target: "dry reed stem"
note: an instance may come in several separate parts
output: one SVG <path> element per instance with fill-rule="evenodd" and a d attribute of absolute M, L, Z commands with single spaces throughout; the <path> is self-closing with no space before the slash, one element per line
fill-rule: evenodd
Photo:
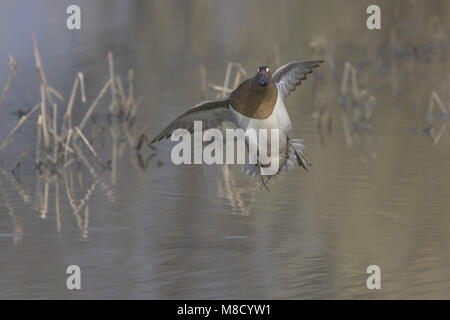
<path fill-rule="evenodd" d="M 63 119 L 64 130 L 70 130 L 72 127 L 72 111 L 74 103 L 75 96 L 80 82 L 80 78 L 78 75 L 75 80 L 68 103 L 67 109 Z"/>
<path fill-rule="evenodd" d="M 35 105 L 26 115 L 22 116 L 18 123 L 8 135 L 1 145 L 0 146 L 0 151 L 4 149 L 11 141 L 16 133 L 24 124 L 36 111 L 40 106 L 40 103 L 39 103 Z"/>
<path fill-rule="evenodd" d="M 132 69 L 131 68 L 128 72 L 128 99 L 127 104 L 131 104 L 132 101 L 134 101 L 134 70 Z"/>
<path fill-rule="evenodd" d="M 132 99 L 132 101 L 128 117 L 129 120 L 131 121 L 135 115 L 139 106 L 141 102 L 141 98 L 138 98 L 138 101 L 134 101 L 134 99 Z"/>
<path fill-rule="evenodd" d="M 433 142 L 435 146 L 438 143 L 440 139 L 448 124 L 448 122 L 446 122 L 442 124 L 438 133 L 435 137 Z"/>
<path fill-rule="evenodd" d="M 61 147 L 67 148 L 67 149 L 69 152 L 74 153 L 74 150 L 65 142 L 64 141 L 60 136 L 56 135 L 55 138 L 56 136 L 56 141 L 60 143 L 63 146 Z M 54 130 L 51 128 L 49 128 L 49 133 L 53 135 L 54 134 Z"/>
<path fill-rule="evenodd" d="M 109 68 L 110 80 L 111 90 L 112 102 L 110 106 L 109 111 L 113 113 L 114 114 L 118 112 L 117 107 L 116 94 L 115 75 L 113 56 L 112 52 L 108 52 L 108 62 Z"/>
<path fill-rule="evenodd" d="M 448 112 L 448 110 L 443 103 L 438 95 L 435 91 L 433 91 L 430 98 L 429 108 L 429 112 L 427 113 L 431 113 L 434 107 L 434 101 L 436 101 L 436 102 L 440 108 L 442 113 L 447 114 Z"/>
<path fill-rule="evenodd" d="M 229 88 L 229 82 L 231 75 L 232 68 L 233 66 L 232 62 L 229 62 L 227 66 L 227 68 L 224 81 L 223 87 L 225 88 Z M 221 96 L 224 97 L 224 95 Z"/>
<path fill-rule="evenodd" d="M 5 99 L 7 93 L 10 86 L 11 81 L 15 74 L 17 67 L 17 63 L 15 58 L 10 54 L 9 55 L 9 59 L 10 73 L 9 73 L 7 81 L 3 89 L 2 93 L 0 97 L 0 111 L 2 108 L 4 99 Z"/>
<path fill-rule="evenodd" d="M 240 82 L 241 76 L 242 74 L 240 70 L 238 70 L 236 74 L 234 83 L 233 84 L 233 88 L 232 88 L 233 90 L 236 89 Z"/>
<path fill-rule="evenodd" d="M 79 130 L 82 131 L 87 122 L 91 116 L 92 113 L 98 104 L 100 100 L 106 92 L 110 86 L 111 84 L 111 79 L 109 79 L 90 106 L 82 120 L 78 126 Z"/>
<path fill-rule="evenodd" d="M 121 77 L 116 77 L 116 82 L 119 95 L 121 99 L 121 104 L 126 107 L 127 99 L 126 95 L 125 94 L 121 79 L 119 78 Z M 125 111 L 127 111 L 126 109 Z"/>
<path fill-rule="evenodd" d="M 89 142 L 87 138 L 85 136 L 80 130 L 78 127 L 74 127 L 74 128 L 77 133 L 82 139 L 83 141 L 94 156 L 96 159 L 100 161 L 98 155 L 95 150 Z"/>
<path fill-rule="evenodd" d="M 78 76 L 80 84 L 81 92 L 81 99 L 83 104 L 86 103 L 87 98 L 86 100 L 85 88 L 84 75 L 81 71 L 80 73 L 79 71 Z"/>
<path fill-rule="evenodd" d="M 58 161 L 59 145 L 59 141 L 57 125 L 57 104 L 53 104 L 53 132 L 54 144 L 54 148 L 53 153 L 54 151 L 53 160 L 56 165 Z"/>
<path fill-rule="evenodd" d="M 47 90 L 61 101 L 63 102 L 64 100 L 63 96 L 55 89 L 53 87 L 49 86 L 48 85 Z"/>
<path fill-rule="evenodd" d="M 70 128 L 68 133 L 66 142 L 64 152 L 64 159 L 65 167 L 67 164 L 67 157 L 68 153 L 69 145 L 72 135 L 73 131 L 72 128 Z"/>
<path fill-rule="evenodd" d="M 40 151 L 41 153 L 42 135 L 42 117 L 40 114 L 37 120 L 37 122 L 36 129 L 37 127 L 37 133 L 36 152 L 36 165 L 38 165 L 40 163 L 41 155 Z"/>
<path fill-rule="evenodd" d="M 43 206 L 41 206 L 41 211 L 40 209 L 41 215 L 41 219 L 46 219 L 46 218 L 48 211 L 48 207 L 49 189 L 49 182 L 45 182 L 44 191 L 44 199 Z"/>
<path fill-rule="evenodd" d="M 19 169 L 24 158 L 28 155 L 28 151 L 26 147 L 22 152 L 18 158 L 15 162 L 12 171 L 12 173 L 15 174 L 16 170 L 18 170 Z"/>
<path fill-rule="evenodd" d="M 233 90 L 226 87 L 224 87 L 212 84 L 209 84 L 208 86 L 213 89 L 220 92 L 217 94 L 218 98 L 221 98 L 223 95 L 223 93 L 231 93 Z"/>
<path fill-rule="evenodd" d="M 40 54 L 38 48 L 36 37 L 35 33 L 33 31 L 32 36 L 33 48 L 37 70 L 45 89 L 45 92 L 47 96 L 48 100 L 51 105 L 53 104 L 51 96 L 49 93 L 48 88 L 48 82 L 43 68 L 41 59 Z"/>
<path fill-rule="evenodd" d="M 41 110 L 42 122 L 42 126 L 44 141 L 44 148 L 47 152 L 48 151 L 50 143 L 49 136 L 47 121 L 46 108 L 46 96 L 44 86 L 45 85 L 41 84 Z"/>

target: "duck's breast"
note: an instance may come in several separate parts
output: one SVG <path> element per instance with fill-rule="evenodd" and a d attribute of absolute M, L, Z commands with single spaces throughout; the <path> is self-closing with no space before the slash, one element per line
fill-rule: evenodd
<path fill-rule="evenodd" d="M 286 137 L 290 137 L 292 132 L 292 126 L 289 115 L 288 115 L 285 104 L 282 98 L 278 94 L 276 101 L 274 109 L 270 116 L 264 119 L 256 119 L 248 117 L 237 111 L 230 105 L 230 110 L 233 116 L 238 127 L 245 130 L 250 129 L 280 129 L 280 135 L 285 135 Z"/>
<path fill-rule="evenodd" d="M 283 131 L 285 135 L 289 138 L 292 134 L 292 126 L 289 114 L 288 114 L 285 103 L 280 94 L 278 94 L 277 97 L 276 103 L 273 114 L 272 114 L 275 118 L 275 120 L 279 129 Z M 281 92 L 278 88 L 278 83 L 277 86 L 278 92 Z"/>

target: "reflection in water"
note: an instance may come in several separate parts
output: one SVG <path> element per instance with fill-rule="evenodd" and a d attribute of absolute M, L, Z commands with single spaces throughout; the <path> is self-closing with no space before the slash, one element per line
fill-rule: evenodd
<path fill-rule="evenodd" d="M 0 179 L 0 195 L 2 196 L 4 205 L 7 209 L 7 212 L 9 216 L 10 216 L 14 227 L 12 232 L 14 239 L 14 243 L 19 245 L 22 241 L 23 226 L 22 219 L 21 217 L 17 217 L 7 194 L 6 193 L 4 188 L 2 184 L 2 179 Z M 7 176 L 6 175 L 1 167 L 0 170 L 3 176 Z"/>
<path fill-rule="evenodd" d="M 427 114 L 425 119 L 427 123 L 427 129 L 426 129 L 429 133 L 430 137 L 435 145 L 438 143 L 448 124 L 448 119 L 449 121 L 448 115 L 449 111 L 447 107 L 443 103 L 436 92 L 432 91 L 430 98 L 430 101 Z M 436 103 L 439 108 L 437 112 L 435 112 L 435 107 Z"/>
<path fill-rule="evenodd" d="M 314 59 L 324 59 L 325 63 L 324 68 L 320 68 L 313 76 L 313 97 L 314 97 L 312 106 L 313 114 L 312 113 L 313 118 L 317 118 L 317 127 L 320 138 L 321 144 L 325 146 L 325 140 L 324 129 L 326 126 L 328 135 L 332 136 L 332 117 L 329 109 L 334 103 L 338 82 L 338 73 L 336 70 L 336 64 L 331 50 L 331 46 L 329 40 L 324 31 L 318 36 L 314 36 L 309 45 L 313 49 L 314 53 L 313 55 Z M 319 84 L 321 89 L 317 95 L 316 91 Z"/>
<path fill-rule="evenodd" d="M 370 154 L 373 159 L 377 156 L 373 149 L 372 132 L 372 117 L 375 111 L 376 99 L 367 88 L 368 82 L 367 77 L 367 73 L 358 73 L 358 70 L 348 62 L 345 62 L 344 71 L 342 79 L 339 102 L 342 109 L 342 120 L 344 132 L 347 144 L 348 147 L 352 146 L 354 139 L 358 143 L 360 151 L 362 148 L 361 134 L 365 137 Z M 359 74 L 365 75 L 361 90 L 360 85 Z M 349 90 L 349 83 L 351 83 L 351 90 Z M 349 125 L 349 117 L 351 120 L 351 125 Z"/>
<path fill-rule="evenodd" d="M 0 96 L 0 298 L 43 298 L 449 298 L 450 282 L 448 194 L 448 114 L 449 88 L 450 5 L 445 1 L 382 1 L 383 23 L 381 31 L 368 31 L 361 23 L 367 5 L 359 1 L 229 1 L 196 1 L 179 3 L 168 1 L 80 1 L 86 12 L 81 32 L 68 33 L 59 12 L 65 12 L 64 4 L 43 0 L 26 7 L 20 2 L 4 1 L 0 13 L 0 89 L 8 82 L 7 94 Z M 272 69 L 294 59 L 324 59 L 326 63 L 290 97 L 289 108 L 296 136 L 304 137 L 313 166 L 309 174 L 297 171 L 281 176 L 268 192 L 262 192 L 235 166 L 174 166 L 170 160 L 170 141 L 153 149 L 147 141 L 161 125 L 200 100 L 224 96 L 259 65 L 268 64 Z M 65 268 L 71 264 L 79 264 L 86 278 L 81 292 L 68 292 L 65 287 Z M 368 291 L 365 286 L 367 265 L 381 266 L 382 292 Z M 39 39 L 40 73 L 36 75 L 36 61 L 29 35 L 33 30 Z M 254 21 L 283 21 L 261 31 L 261 24 Z"/>
<path fill-rule="evenodd" d="M 249 215 L 251 204 L 254 200 L 254 190 L 251 188 L 242 186 L 240 187 L 228 164 L 215 166 L 211 169 L 204 165 L 204 171 L 206 182 L 209 178 L 207 175 L 214 171 L 213 178 L 214 184 L 216 185 L 217 195 L 222 198 L 228 199 L 233 213 L 244 215 Z M 201 70 L 202 79 L 201 77 L 202 96 L 207 100 L 210 95 L 206 88 L 208 87 L 216 91 L 215 99 L 224 98 L 237 88 L 238 85 L 248 76 L 247 72 L 240 63 L 228 62 L 223 83 L 223 85 L 221 86 L 209 83 L 207 87 L 204 84 L 207 83 L 206 76 L 207 72 L 204 66 Z M 213 194 L 211 183 L 208 186 L 208 193 Z M 226 129 L 226 125 L 222 125 L 218 128 L 223 131 Z M 249 199 L 248 201 L 242 196 L 249 195 Z"/>

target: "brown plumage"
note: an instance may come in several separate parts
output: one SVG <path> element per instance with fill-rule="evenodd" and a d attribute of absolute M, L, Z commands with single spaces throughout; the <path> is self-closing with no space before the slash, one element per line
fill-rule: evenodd
<path fill-rule="evenodd" d="M 241 83 L 230 95 L 231 105 L 235 110 L 248 117 L 256 119 L 266 119 L 271 115 L 274 109 L 277 97 L 277 89 L 270 76 L 268 84 L 264 87 L 262 87 L 258 84 L 256 76 Z"/>

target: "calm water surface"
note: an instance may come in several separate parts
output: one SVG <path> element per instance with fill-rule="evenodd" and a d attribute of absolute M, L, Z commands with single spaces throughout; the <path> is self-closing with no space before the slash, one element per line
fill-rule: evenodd
<path fill-rule="evenodd" d="M 0 298 L 29 298 L 33 299 L 128 298 L 136 299 L 183 298 L 239 299 L 248 298 L 286 299 L 325 298 L 450 298 L 450 232 L 449 177 L 450 137 L 445 118 L 435 106 L 433 122 L 426 120 L 431 92 L 435 90 L 445 105 L 449 105 L 450 2 L 444 1 L 382 1 L 382 31 L 368 31 L 365 26 L 367 1 L 82 1 L 82 31 L 68 31 L 65 27 L 65 1 L 4 1 L 0 1 L 0 89 L 9 74 L 7 53 L 15 54 L 19 67 L 0 114 L 0 141 L 16 125 L 18 109 L 29 110 L 39 99 L 39 79 L 35 71 L 30 33 L 35 30 L 49 83 L 68 98 L 77 70 L 85 73 L 88 100 L 92 100 L 108 78 L 106 52 L 114 51 L 117 74 L 126 78 L 128 68 L 135 68 L 137 94 L 141 99 L 136 126 L 151 137 L 180 112 L 202 100 L 200 68 L 207 70 L 208 82 L 222 85 L 228 61 L 239 62 L 252 75 L 257 65 L 268 64 L 273 68 L 290 60 L 332 56 L 313 77 L 309 78 L 287 101 L 296 136 L 306 139 L 306 155 L 313 164 L 310 174 L 296 168 L 272 183 L 270 192 L 260 191 L 254 181 L 241 175 L 239 168 L 176 166 L 170 162 L 171 142 L 162 142 L 144 170 L 132 164 L 132 150 L 127 145 L 119 153 L 116 179 L 110 169 L 100 172 L 100 181 L 94 181 L 85 168 L 73 169 L 71 179 L 76 199 L 84 199 L 84 207 L 74 215 L 62 176 L 48 183 L 48 209 L 44 218 L 38 208 L 46 185 L 34 169 L 35 126 L 29 122 L 0 157 Z M 339 89 L 346 61 L 359 69 L 358 84 L 376 98 L 376 107 L 364 121 L 358 106 L 343 103 Z M 383 290 L 373 291 L 366 289 L 366 267 L 373 264 L 381 266 Z M 66 268 L 74 263 L 82 269 L 82 291 L 66 290 Z M 103 135 L 104 145 L 95 144 L 104 159 L 111 159 L 111 138 L 108 127 Z M 31 152 L 24 160 L 17 179 L 10 172 L 24 147 Z M 212 89 L 207 91 L 208 99 L 216 96 Z M 145 159 L 152 152 L 147 149 L 142 152 Z M 81 117 L 83 109 L 76 109 L 75 116 Z M 325 46 L 310 43 L 325 40 Z"/>

